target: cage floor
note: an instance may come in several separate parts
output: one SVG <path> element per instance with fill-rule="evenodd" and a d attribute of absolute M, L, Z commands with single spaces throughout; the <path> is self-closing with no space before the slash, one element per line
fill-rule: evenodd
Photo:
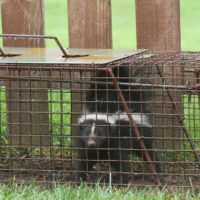
<path fill-rule="evenodd" d="M 12 160 L 12 162 L 8 162 L 4 165 L 1 164 L 0 169 L 0 178 L 1 182 L 6 183 L 10 183 L 14 182 L 21 183 L 35 183 L 39 184 L 46 185 L 57 183 L 63 184 L 66 183 L 71 184 L 75 184 L 74 164 L 59 159 L 47 160 L 37 159 L 25 157 L 21 157 L 20 159 Z M 184 164 L 184 166 L 180 164 L 172 163 L 174 164 L 164 164 L 164 178 L 165 182 L 164 186 L 168 187 L 193 188 L 200 189 L 200 183 L 199 178 L 200 170 L 193 164 Z M 149 176 L 148 169 L 146 169 L 146 177 L 144 171 L 141 171 L 141 166 L 137 166 L 134 170 L 135 171 L 130 173 L 130 180 L 129 185 L 136 187 L 151 186 L 156 186 L 156 185 L 153 179 L 154 178 Z M 89 184 L 94 184 L 98 182 L 102 184 L 109 184 L 109 175 L 106 170 L 107 166 L 101 163 L 98 167 L 93 169 L 93 173 L 89 175 L 87 179 Z M 140 174 L 143 173 L 143 175 Z"/>

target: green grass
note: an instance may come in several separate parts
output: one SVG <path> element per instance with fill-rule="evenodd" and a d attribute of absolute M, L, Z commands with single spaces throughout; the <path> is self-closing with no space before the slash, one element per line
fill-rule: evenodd
<path fill-rule="evenodd" d="M 199 99 L 197 95 L 187 96 L 189 95 L 184 95 L 184 115 L 185 119 L 184 122 L 186 127 L 187 127 L 190 134 L 192 140 L 196 149 L 196 150 L 200 150 L 200 108 Z M 186 150 L 190 149 L 190 146 L 188 141 L 186 137 L 185 139 L 184 148 Z M 190 154 L 189 152 L 186 154 Z"/>
<path fill-rule="evenodd" d="M 71 136 L 71 95 L 70 91 L 65 90 L 59 91 L 61 90 L 49 90 L 48 94 L 49 110 L 49 120 L 51 124 L 51 128 L 50 132 L 53 134 L 53 145 L 60 145 L 60 144 L 69 146 L 69 145 L 71 141 L 70 134 Z"/>
<path fill-rule="evenodd" d="M 196 0 L 180 0 L 181 4 L 181 40 L 182 50 L 188 50 L 199 51 L 200 49 L 200 36 L 199 38 L 200 32 L 200 25 L 199 27 L 200 15 L 199 11 L 200 9 L 200 2 Z"/>
<path fill-rule="evenodd" d="M 108 187 L 99 187 L 98 185 L 92 188 L 84 185 L 76 188 L 67 185 L 59 186 L 61 185 L 55 186 L 51 189 L 38 187 L 34 185 L 29 185 L 25 184 L 21 185 L 14 184 L 9 187 L 4 185 L 0 185 L 0 200 L 19 200 L 17 199 L 24 200 L 61 200 L 148 200 L 190 200 L 196 200 L 200 199 L 200 194 L 196 194 L 192 191 L 188 192 L 174 191 L 172 192 L 164 190 L 152 189 L 141 189 L 139 190 L 131 188 L 119 189 Z"/>
<path fill-rule="evenodd" d="M 45 11 L 45 33 L 46 35 L 50 35 L 57 36 L 60 40 L 62 43 L 64 47 L 68 47 L 68 28 L 67 9 L 67 0 L 58 0 L 60 1 L 52 0 L 46 0 L 44 1 Z M 48 41 L 47 42 L 47 47 L 56 47 L 58 46 L 54 43 L 56 42 Z"/>
<path fill-rule="evenodd" d="M 50 131 L 53 136 L 52 139 L 53 145 L 65 145 L 69 146 L 71 142 L 71 137 L 70 139 L 71 131 L 71 95 L 70 91 L 65 90 L 59 91 L 61 90 L 49 90 L 48 94 L 49 110 L 49 121 L 51 125 L 50 130 Z M 7 134 L 8 130 L 7 123 L 8 119 L 6 107 L 6 96 L 5 87 L 1 86 L 3 87 L 0 87 L 0 144 L 3 145 L 7 144 Z"/>
<path fill-rule="evenodd" d="M 6 106 L 6 98 L 5 87 L 0 87 L 0 145 L 4 145 L 7 144 L 7 121 Z"/>
<path fill-rule="evenodd" d="M 112 20 L 113 40 L 113 48 L 131 48 L 136 49 L 136 31 L 135 8 L 135 4 L 133 0 L 112 0 Z"/>

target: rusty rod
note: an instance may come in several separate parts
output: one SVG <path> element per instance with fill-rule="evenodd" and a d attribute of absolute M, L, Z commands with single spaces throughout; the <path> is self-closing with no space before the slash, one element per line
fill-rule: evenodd
<path fill-rule="evenodd" d="M 181 118 L 181 114 L 179 113 L 179 109 L 178 109 L 176 104 L 169 90 L 166 87 L 166 91 L 169 98 L 173 106 L 173 108 L 176 112 L 177 113 L 176 117 L 178 118 L 178 122 L 179 122 L 183 130 L 183 131 L 187 138 L 195 158 L 198 163 L 200 164 L 200 159 L 195 149 L 195 147 L 191 139 L 191 138 L 190 134 L 183 121 L 185 121 Z M 163 84 L 165 81 L 165 80 L 158 66 L 156 66 L 157 71 L 162 80 Z"/>
<path fill-rule="evenodd" d="M 200 90 L 200 83 L 195 85 L 194 85 L 189 88 L 192 90 Z"/>
<path fill-rule="evenodd" d="M 70 55 L 66 53 L 68 52 L 66 52 L 64 47 L 62 45 L 59 40 L 56 36 L 52 36 L 38 35 L 28 35 L 24 34 L 26 35 L 22 34 L 0 34 L 0 37 L 7 38 L 12 38 L 27 39 L 50 39 L 54 40 L 63 54 L 63 57 L 67 58 L 82 57 L 89 56 L 87 55 Z"/>
<path fill-rule="evenodd" d="M 68 55 L 64 48 L 61 44 L 57 37 L 53 36 L 37 35 L 32 35 L 16 34 L 0 34 L 0 37 L 7 38 L 12 38 L 27 39 L 51 39 L 55 40 L 56 43 L 62 52 L 64 57 L 70 57 L 72 56 Z"/>
<path fill-rule="evenodd" d="M 189 86 L 179 85 L 167 85 L 163 84 L 163 85 L 158 84 L 142 83 L 119 83 L 119 85 L 125 85 L 135 87 L 140 87 L 155 88 L 168 89 L 172 89 L 187 90 L 200 90 L 200 84 L 193 85 Z"/>
<path fill-rule="evenodd" d="M 150 169 L 153 175 L 155 175 L 156 181 L 156 183 L 160 186 L 162 186 L 162 184 L 159 176 L 155 168 L 155 166 L 149 155 L 148 151 L 144 143 L 143 137 L 141 135 L 131 114 L 131 112 L 122 93 L 120 88 L 116 80 L 116 78 L 113 73 L 112 69 L 108 68 L 110 69 L 106 69 L 106 70 L 112 81 L 114 86 L 116 89 L 119 96 L 120 100 L 122 103 L 128 118 L 132 129 L 136 136 L 142 151 L 144 153 L 144 157 L 149 164 Z"/>
<path fill-rule="evenodd" d="M 119 83 L 117 84 L 123 86 L 125 85 L 137 88 L 141 87 L 148 88 L 153 88 L 160 89 L 158 88 L 164 89 L 181 90 L 185 91 L 191 90 L 191 92 L 198 92 L 196 91 L 200 90 L 200 84 L 192 85 L 188 86 L 176 85 L 178 86 L 172 85 L 161 85 L 157 84 L 139 83 Z M 114 84 L 111 82 L 93 81 L 79 81 L 73 80 L 73 82 L 74 83 L 81 83 L 90 84 L 94 83 L 102 85 L 110 85 Z M 32 77 L 24 76 L 20 79 L 23 80 L 30 80 L 41 81 L 41 77 Z M 47 81 L 51 80 L 55 81 L 59 81 L 61 79 L 56 78 L 56 76 L 51 78 L 43 77 L 43 81 Z M 6 79 L 14 80 L 19 79 L 15 76 L 6 77 L 4 76 L 0 76 L 0 79 Z M 64 82 L 72 82 L 72 81 L 68 80 L 61 80 Z M 1 54 L 1 49 L 0 52 Z"/>
<path fill-rule="evenodd" d="M 0 49 L 0 53 L 2 57 L 5 57 L 6 56 L 3 50 L 2 49 L 1 47 Z"/>

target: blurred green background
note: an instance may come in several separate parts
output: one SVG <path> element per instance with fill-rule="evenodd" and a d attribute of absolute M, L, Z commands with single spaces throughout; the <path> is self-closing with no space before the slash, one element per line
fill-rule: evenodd
<path fill-rule="evenodd" d="M 113 48 L 136 48 L 136 40 L 135 17 L 135 0 L 112 0 L 112 15 L 113 37 Z M 199 26 L 200 18 L 200 0 L 180 0 L 181 4 L 181 42 L 182 50 L 194 50 L 196 51 L 200 49 L 200 24 Z M 69 46 L 68 45 L 67 15 L 66 11 L 67 9 L 67 0 L 58 0 L 60 1 L 52 0 L 45 0 L 45 31 L 47 35 L 55 35 L 59 37 L 65 47 Z M 47 43 L 47 47 L 55 47 L 55 43 Z"/>

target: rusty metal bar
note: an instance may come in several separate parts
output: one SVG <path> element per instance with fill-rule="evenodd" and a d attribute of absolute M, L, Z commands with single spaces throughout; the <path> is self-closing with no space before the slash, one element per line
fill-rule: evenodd
<path fill-rule="evenodd" d="M 144 156 L 146 160 L 149 164 L 150 169 L 152 174 L 155 175 L 156 183 L 160 186 L 162 186 L 162 184 L 159 176 L 157 172 L 156 173 L 155 165 L 153 163 L 152 159 L 151 159 L 147 149 L 144 143 L 143 137 L 141 135 L 131 114 L 131 113 L 130 109 L 129 109 L 125 99 L 117 82 L 116 79 L 115 75 L 113 73 L 112 69 L 106 69 L 113 83 L 113 84 L 117 91 L 119 95 L 120 100 L 122 103 L 130 123 L 132 129 L 136 136 L 142 151 L 143 151 L 144 155 Z"/>
<path fill-rule="evenodd" d="M 188 89 L 193 90 L 200 90 L 200 84 L 195 84 L 197 85 L 190 86 L 190 88 Z"/>
<path fill-rule="evenodd" d="M 63 54 L 63 57 L 67 58 L 76 57 L 84 57 L 89 55 L 70 55 L 66 53 L 68 52 L 66 52 L 64 47 L 62 45 L 59 40 L 56 36 L 52 36 L 38 35 L 34 35 L 18 34 L 0 34 L 0 37 L 5 38 L 11 38 L 26 39 L 50 39 L 54 40 Z M 2 53 L 1 51 L 0 53 Z M 5 57 L 5 54 L 4 55 Z"/>
<path fill-rule="evenodd" d="M 175 89 L 173 90 L 179 89 L 184 91 L 185 90 L 192 90 L 196 91 L 198 89 L 199 85 L 194 85 L 187 87 L 189 86 L 185 86 L 177 85 L 179 86 L 167 85 L 152 84 L 134 83 L 118 83 L 118 85 L 123 86 L 125 85 L 135 87 L 143 87 L 152 88 L 171 89 Z M 92 81 L 86 81 L 72 80 L 74 81 L 67 80 L 63 80 L 63 82 L 67 82 L 80 83 L 90 84 L 94 83 L 102 85 L 110 85 L 114 84 L 112 82 L 108 82 Z M 25 76 L 20 79 L 22 80 L 38 80 L 39 82 L 40 78 L 38 77 L 27 77 Z M 41 81 L 48 81 L 50 80 L 57 81 L 59 80 L 56 76 L 54 77 L 49 78 L 47 77 L 41 77 L 44 79 Z M 8 79 L 8 77 L 0 76 L 1 79 L 5 79 L 5 80 L 9 79 L 13 80 L 18 79 L 14 76 L 10 76 Z"/>
<path fill-rule="evenodd" d="M 70 57 L 66 52 L 62 45 L 61 44 L 57 37 L 53 36 L 38 35 L 34 35 L 18 34 L 0 34 L 0 37 L 5 38 L 11 38 L 26 39 L 51 39 L 55 40 L 56 43 L 62 52 L 64 57 Z"/>
<path fill-rule="evenodd" d="M 178 86 L 172 85 L 170 85 L 166 84 L 168 85 L 162 84 L 164 85 L 155 84 L 139 83 L 119 83 L 119 85 L 125 85 L 135 87 L 143 87 L 154 88 L 169 89 L 173 89 L 177 90 L 175 89 L 186 90 L 200 90 L 200 84 L 199 84 L 188 86 L 176 85 Z M 101 83 L 104 84 L 106 83 Z"/>
<path fill-rule="evenodd" d="M 172 96 L 169 90 L 166 87 L 166 91 L 169 98 L 173 106 L 173 108 L 176 112 L 177 113 L 176 117 L 178 118 L 178 121 L 182 127 L 183 131 L 185 134 L 187 138 L 191 148 L 193 152 L 195 158 L 198 163 L 200 164 L 200 159 L 195 149 L 195 147 L 191 139 L 191 138 L 190 134 L 188 130 L 185 126 L 183 121 L 185 120 L 183 119 L 182 119 L 176 104 L 174 101 Z M 162 80 L 162 81 L 164 84 L 165 80 L 158 66 L 156 66 L 157 71 Z"/>
<path fill-rule="evenodd" d="M 12 54 L 8 53 L 10 54 L 4 52 L 2 48 L 0 48 L 0 57 L 10 57 L 19 56 L 21 54 L 16 54 L 10 53 Z"/>
<path fill-rule="evenodd" d="M 0 48 L 0 52 L 2 57 L 5 57 L 6 56 L 3 50 L 1 49 L 3 48 Z"/>

